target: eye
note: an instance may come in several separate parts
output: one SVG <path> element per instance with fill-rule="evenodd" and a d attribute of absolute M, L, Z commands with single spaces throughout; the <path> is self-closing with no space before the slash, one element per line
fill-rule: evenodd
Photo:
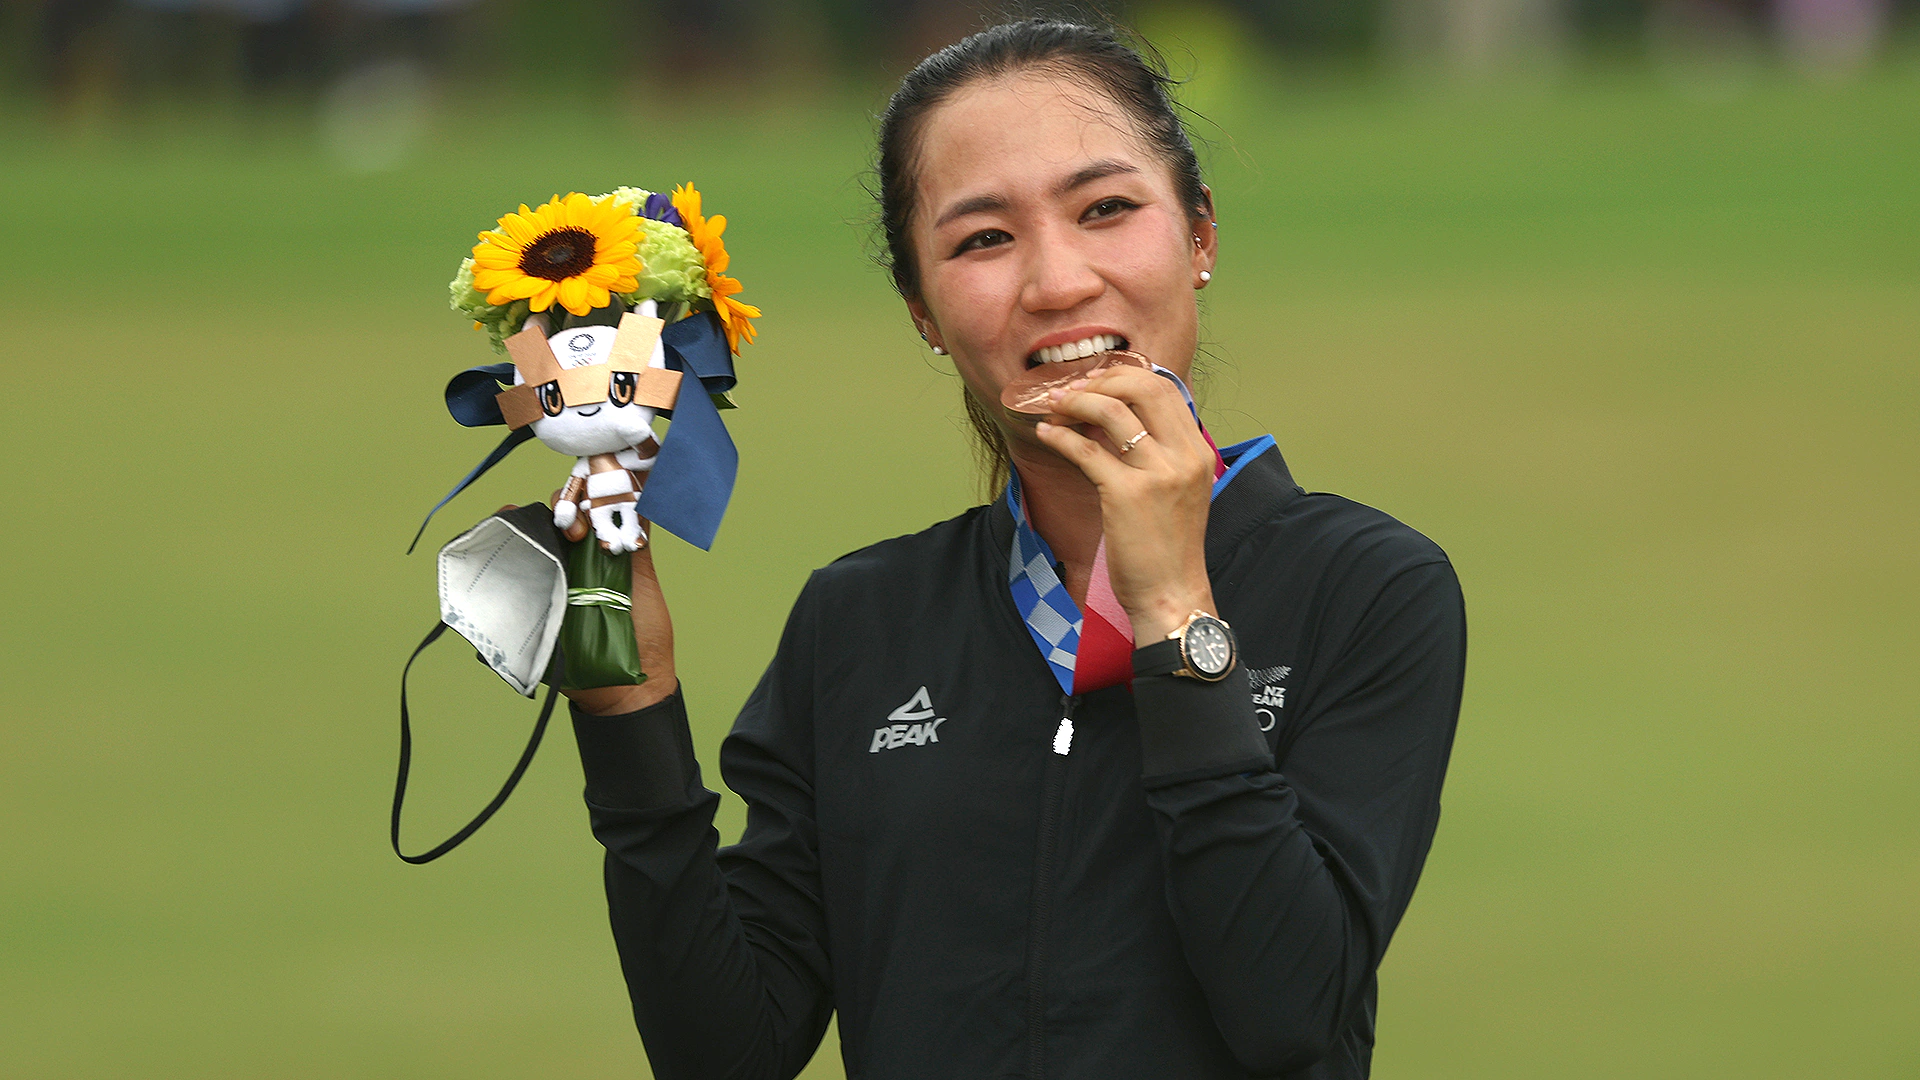
<path fill-rule="evenodd" d="M 551 418 L 560 415 L 564 409 L 564 403 L 559 382 L 555 380 L 542 385 L 537 392 L 543 412 Z"/>
<path fill-rule="evenodd" d="M 1083 221 L 1097 220 L 1112 217 L 1138 207 L 1136 203 L 1122 197 L 1110 197 L 1095 203 L 1081 216 Z"/>
<path fill-rule="evenodd" d="M 957 256 L 973 250 L 981 250 L 1012 242 L 1013 236 L 1001 229 L 987 229 L 973 234 L 962 241 L 956 248 L 954 254 Z"/>
<path fill-rule="evenodd" d="M 632 404 L 635 398 L 637 389 L 637 374 L 629 371 L 617 371 L 612 373 L 609 396 L 611 403 L 616 406 L 626 406 Z"/>

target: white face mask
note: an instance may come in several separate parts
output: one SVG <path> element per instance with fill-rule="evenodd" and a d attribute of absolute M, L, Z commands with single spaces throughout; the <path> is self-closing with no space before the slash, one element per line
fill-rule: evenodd
<path fill-rule="evenodd" d="M 550 522 L 550 511 L 541 503 L 488 517 L 444 546 L 437 557 L 442 621 L 469 640 L 482 659 L 520 694 L 531 698 L 547 671 L 567 607 L 566 557 Z"/>

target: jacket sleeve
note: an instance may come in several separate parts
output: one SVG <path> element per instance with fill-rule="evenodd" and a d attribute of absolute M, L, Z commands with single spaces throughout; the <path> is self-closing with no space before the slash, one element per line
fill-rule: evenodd
<path fill-rule="evenodd" d="M 1316 679 L 1319 684 L 1278 763 L 1263 751 L 1250 761 L 1247 734 L 1258 729 L 1244 677 L 1209 685 L 1169 676 L 1136 679 L 1136 705 L 1142 727 L 1144 787 L 1159 830 L 1171 912 L 1217 1025 L 1242 1066 L 1255 1075 L 1281 1074 L 1308 1066 L 1329 1052 L 1359 1005 L 1411 896 L 1438 823 L 1439 795 L 1458 714 L 1464 672 L 1465 620 L 1459 585 L 1450 565 L 1440 562 L 1406 568 L 1386 581 Z"/>
<path fill-rule="evenodd" d="M 574 712 L 574 726 L 586 777 L 586 797 L 593 834 L 606 847 L 605 884 L 613 932 L 636 1023 L 657 1078 L 793 1078 L 816 1051 L 831 1013 L 830 974 L 812 814 L 811 738 L 812 608 L 804 594 L 789 619 L 778 653 L 742 711 L 742 723 L 773 735 L 755 740 L 729 739 L 723 757 L 727 782 L 748 804 L 748 824 L 740 843 L 721 850 L 712 822 L 719 798 L 702 783 L 680 694 L 638 712 L 609 718 Z"/>

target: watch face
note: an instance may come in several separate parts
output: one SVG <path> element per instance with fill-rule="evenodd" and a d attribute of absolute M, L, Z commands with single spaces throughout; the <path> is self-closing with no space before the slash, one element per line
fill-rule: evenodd
<path fill-rule="evenodd" d="M 1188 628 L 1184 638 L 1188 660 L 1193 669 L 1205 676 L 1218 676 L 1224 674 L 1232 663 L 1232 646 L 1224 626 L 1214 619 L 1197 619 Z"/>

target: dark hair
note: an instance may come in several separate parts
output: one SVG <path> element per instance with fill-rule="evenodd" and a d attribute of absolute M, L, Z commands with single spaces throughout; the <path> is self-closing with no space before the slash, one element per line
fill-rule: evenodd
<path fill-rule="evenodd" d="M 903 78 L 880 122 L 877 168 L 881 222 L 886 244 L 884 259 L 898 291 L 907 299 L 919 296 L 918 269 L 907 231 L 915 208 L 914 187 L 918 137 L 928 114 L 960 89 L 976 81 L 1038 68 L 1084 79 L 1122 106 L 1138 126 L 1138 133 L 1171 170 L 1181 202 L 1196 216 L 1208 213 L 1210 206 L 1197 158 L 1187 132 L 1174 109 L 1169 89 L 1174 82 L 1157 60 L 1150 62 L 1112 28 L 1036 18 L 1007 23 L 978 32 L 927 57 Z"/>
<path fill-rule="evenodd" d="M 1120 105 L 1136 124 L 1138 135 L 1170 168 L 1180 200 L 1196 218 L 1212 212 L 1193 144 L 1176 112 L 1169 89 L 1174 82 L 1156 56 L 1150 61 L 1111 27 L 1031 17 L 999 25 L 974 34 L 927 57 L 902 79 L 881 120 L 878 142 L 877 191 L 885 250 L 882 258 L 903 298 L 918 299 L 920 288 L 918 266 L 908 231 L 915 208 L 915 175 L 920 134 L 928 114 L 962 88 L 977 81 L 1039 68 L 1082 79 Z M 1010 466 L 1004 438 L 989 409 L 966 392 L 965 401 L 989 498 L 1005 483 Z"/>

